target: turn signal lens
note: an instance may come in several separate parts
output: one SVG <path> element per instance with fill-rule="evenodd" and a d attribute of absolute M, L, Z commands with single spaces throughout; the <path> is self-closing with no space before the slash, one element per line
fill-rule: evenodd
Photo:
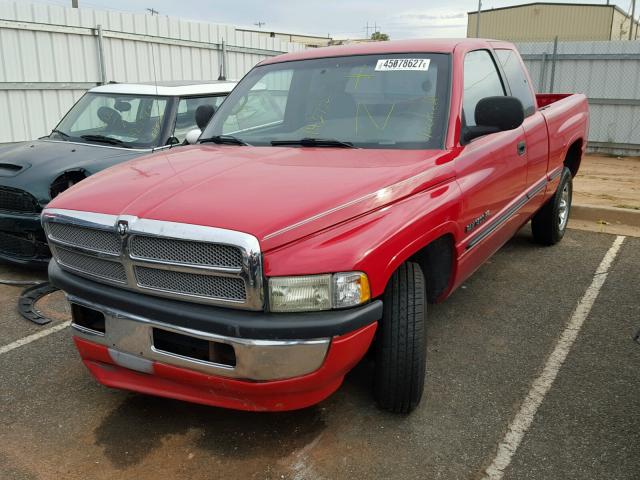
<path fill-rule="evenodd" d="M 364 303 L 370 299 L 370 291 L 368 279 L 364 273 L 358 272 L 351 272 L 347 273 L 338 273 L 334 275 L 333 282 L 334 287 L 333 296 L 333 308 L 342 308 L 354 306 Z"/>

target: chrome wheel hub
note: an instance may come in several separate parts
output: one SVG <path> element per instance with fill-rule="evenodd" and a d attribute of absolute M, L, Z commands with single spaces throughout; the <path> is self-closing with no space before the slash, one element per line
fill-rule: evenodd
<path fill-rule="evenodd" d="M 559 228 L 561 231 L 565 229 L 568 219 L 569 215 L 570 201 L 570 186 L 568 182 L 564 186 L 561 192 L 561 196 L 559 205 L 558 210 L 558 218 Z"/>

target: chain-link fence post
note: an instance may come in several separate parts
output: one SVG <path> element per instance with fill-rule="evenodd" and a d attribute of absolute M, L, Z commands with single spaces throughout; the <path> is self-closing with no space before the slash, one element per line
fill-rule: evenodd
<path fill-rule="evenodd" d="M 557 58 L 558 40 L 558 36 L 554 37 L 553 53 L 552 57 L 551 74 L 549 92 L 549 93 L 553 93 L 554 91 L 555 74 Z"/>
<path fill-rule="evenodd" d="M 544 93 L 546 89 L 546 79 L 547 57 L 547 53 L 543 52 L 541 55 L 541 59 L 540 72 L 538 86 L 538 90 L 540 93 Z"/>

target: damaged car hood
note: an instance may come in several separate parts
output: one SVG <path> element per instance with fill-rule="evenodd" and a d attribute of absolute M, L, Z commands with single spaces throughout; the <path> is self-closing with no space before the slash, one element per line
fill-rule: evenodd
<path fill-rule="evenodd" d="M 69 171 L 79 170 L 85 172 L 87 176 L 93 173 L 118 163 L 150 152 L 145 151 L 116 148 L 106 146 L 45 139 L 17 143 L 0 147 L 0 185 L 21 189 L 29 192 L 42 204 L 47 203 L 49 199 L 49 189 L 52 182 L 59 176 Z"/>

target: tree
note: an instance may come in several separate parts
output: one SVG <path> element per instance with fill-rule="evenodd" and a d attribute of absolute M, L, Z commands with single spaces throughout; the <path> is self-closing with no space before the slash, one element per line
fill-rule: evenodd
<path fill-rule="evenodd" d="M 385 41 L 389 40 L 389 35 L 385 33 L 382 33 L 378 31 L 375 32 L 371 34 L 371 40 L 378 41 Z"/>

